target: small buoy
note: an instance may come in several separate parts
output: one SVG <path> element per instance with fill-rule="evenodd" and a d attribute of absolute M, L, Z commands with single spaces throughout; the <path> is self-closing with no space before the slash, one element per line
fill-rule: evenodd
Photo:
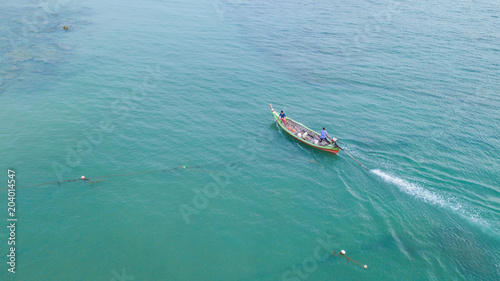
<path fill-rule="evenodd" d="M 85 176 L 82 175 L 81 178 L 83 181 L 85 178 Z"/>
<path fill-rule="evenodd" d="M 343 250 L 342 249 L 340 253 L 343 255 L 345 255 L 347 253 Z"/>
<path fill-rule="evenodd" d="M 70 28 L 67 26 L 62 27 L 66 30 L 68 30 Z"/>
<path fill-rule="evenodd" d="M 186 166 L 180 166 L 185 169 L 186 168 L 188 167 Z"/>
<path fill-rule="evenodd" d="M 365 270 L 367 267 L 367 265 L 364 265 Z"/>

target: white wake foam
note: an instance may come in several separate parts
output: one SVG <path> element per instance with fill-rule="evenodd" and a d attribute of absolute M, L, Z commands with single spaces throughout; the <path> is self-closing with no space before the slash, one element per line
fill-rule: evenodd
<path fill-rule="evenodd" d="M 379 176 L 384 180 L 397 186 L 403 192 L 413 196 L 422 200 L 427 203 L 440 205 L 442 207 L 446 207 L 451 209 L 464 215 L 470 219 L 476 222 L 486 226 L 490 226 L 490 224 L 482 218 L 477 210 L 473 210 L 470 212 L 466 209 L 469 209 L 459 202 L 457 198 L 450 196 L 444 197 L 444 196 L 434 192 L 426 189 L 419 185 L 386 173 L 376 169 L 370 171 Z"/>

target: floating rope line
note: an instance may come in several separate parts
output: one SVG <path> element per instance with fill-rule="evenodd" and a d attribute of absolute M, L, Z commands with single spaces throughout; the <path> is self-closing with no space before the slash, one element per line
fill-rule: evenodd
<path fill-rule="evenodd" d="M 143 174 L 159 172 L 165 172 L 172 171 L 180 169 L 187 169 L 201 171 L 209 173 L 214 173 L 224 175 L 221 171 L 212 171 L 200 169 L 196 169 L 201 166 L 188 167 L 187 166 L 180 166 L 168 169 L 150 170 L 152 171 L 135 172 L 103 176 L 88 177 L 82 176 L 79 178 L 71 179 L 60 181 L 49 182 L 22 186 L 16 187 L 16 189 L 28 187 L 56 184 L 59 186 L 65 182 L 84 181 L 90 184 L 101 182 L 110 177 L 125 176 Z M 97 180 L 91 180 L 93 179 L 99 179 Z M 5 188 L 1 190 L 6 190 Z"/>
<path fill-rule="evenodd" d="M 222 173 L 219 171 L 212 171 L 200 169 L 190 168 L 188 169 L 193 170 L 201 171 L 209 173 L 214 173 L 222 175 L 224 175 L 224 173 Z"/>
<path fill-rule="evenodd" d="M 98 180 L 88 182 L 88 184 L 92 184 L 100 182 L 105 180 L 106 178 Z"/>
<path fill-rule="evenodd" d="M 343 250 L 342 250 L 338 253 L 334 253 L 336 252 L 332 251 L 332 254 L 335 256 L 339 255 L 344 257 L 346 258 L 348 262 L 352 260 L 354 262 L 362 266 L 366 269 L 369 266 L 365 265 L 364 265 L 350 258 L 345 255 L 347 253 Z"/>

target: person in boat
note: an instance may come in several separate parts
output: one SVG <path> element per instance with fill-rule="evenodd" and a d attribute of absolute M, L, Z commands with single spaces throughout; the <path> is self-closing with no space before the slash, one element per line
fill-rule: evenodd
<path fill-rule="evenodd" d="M 330 137 L 328 135 L 327 130 L 326 132 L 325 128 L 324 126 L 320 132 L 320 142 L 321 144 L 324 140 L 325 141 L 329 144 L 330 143 L 329 139 Z"/>
<path fill-rule="evenodd" d="M 287 123 L 286 120 L 286 116 L 282 110 L 279 115 L 280 119 L 282 120 L 286 127 Z"/>

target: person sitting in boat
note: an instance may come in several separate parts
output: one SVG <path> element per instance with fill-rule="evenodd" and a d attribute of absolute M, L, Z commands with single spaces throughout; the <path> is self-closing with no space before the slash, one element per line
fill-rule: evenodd
<path fill-rule="evenodd" d="M 287 125 L 286 118 L 286 116 L 282 110 L 279 115 L 280 119 L 282 120 L 285 125 Z"/>
<path fill-rule="evenodd" d="M 320 132 L 320 142 L 321 144 L 324 140 L 325 141 L 329 144 L 330 143 L 328 134 L 326 130 L 325 131 L 325 127 L 324 126 Z"/>

